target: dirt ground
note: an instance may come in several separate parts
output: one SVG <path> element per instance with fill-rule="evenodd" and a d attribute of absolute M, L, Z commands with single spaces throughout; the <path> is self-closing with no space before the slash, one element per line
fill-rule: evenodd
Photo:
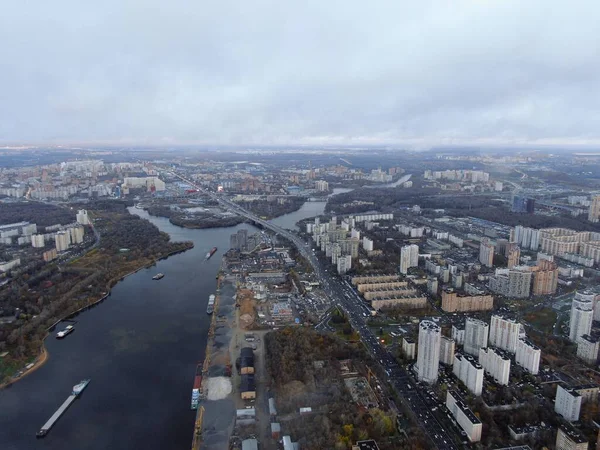
<path fill-rule="evenodd" d="M 254 351 L 255 363 L 256 400 L 241 400 L 239 389 L 241 378 L 236 369 L 232 371 L 232 395 L 236 405 L 236 409 L 243 409 L 247 407 L 256 407 L 256 423 L 254 427 L 254 434 L 258 440 L 261 449 L 272 450 L 277 450 L 277 442 L 271 438 L 270 427 L 270 417 L 268 405 L 269 389 L 265 363 L 264 337 L 268 330 L 252 331 L 255 338 L 254 342 L 247 342 L 244 337 L 248 332 L 244 327 L 245 321 L 240 320 L 241 315 L 254 313 L 255 302 L 251 296 L 251 291 L 249 296 L 246 292 L 237 298 L 241 305 L 237 310 L 235 321 L 232 327 L 233 333 L 229 349 L 232 363 L 239 357 L 241 348 L 254 345 L 257 347 Z"/>

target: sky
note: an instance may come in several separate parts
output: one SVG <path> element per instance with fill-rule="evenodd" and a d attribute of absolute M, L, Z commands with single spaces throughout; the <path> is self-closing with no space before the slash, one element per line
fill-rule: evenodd
<path fill-rule="evenodd" d="M 416 148 L 443 145 L 600 145 L 600 2 L 593 0 L 469 0 L 371 1 L 337 0 L 263 1 L 104 0 L 94 2 L 64 0 L 42 1 L 22 0 L 3 4 L 0 23 L 0 143 L 36 143 L 63 144 L 86 143 L 155 145 L 196 144 L 219 145 L 394 145 Z"/>

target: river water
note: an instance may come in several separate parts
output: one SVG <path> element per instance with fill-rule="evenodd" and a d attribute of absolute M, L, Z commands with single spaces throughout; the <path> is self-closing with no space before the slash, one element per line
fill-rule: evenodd
<path fill-rule="evenodd" d="M 184 229 L 172 225 L 164 218 L 149 217 L 144 210 L 131 210 L 138 215 L 148 218 L 162 230 L 170 234 L 173 241 L 192 240 L 196 246 L 192 249 L 159 262 L 156 266 L 142 270 L 117 284 L 107 300 L 76 318 L 75 331 L 62 341 L 48 337 L 46 344 L 50 357 L 47 363 L 9 388 L 0 392 L 0 450 L 54 449 L 185 449 L 190 447 L 195 414 L 190 408 L 190 396 L 196 363 L 204 359 L 209 319 L 205 311 L 209 294 L 215 291 L 217 273 L 223 252 L 229 248 L 229 235 L 240 228 L 251 228 L 243 224 L 232 228 L 201 230 Z M 37 440 L 35 434 L 71 392 L 72 386 L 85 378 L 91 378 L 91 382 L 80 398 L 70 407 L 44 439 Z M 205 261 L 205 254 L 214 245 L 220 249 L 209 261 Z M 166 273 L 161 281 L 152 281 L 151 277 L 158 272 Z"/>
<path fill-rule="evenodd" d="M 173 241 L 194 241 L 195 248 L 171 257 L 124 279 L 113 288 L 111 296 L 96 307 L 76 317 L 75 331 L 63 340 L 55 340 L 52 334 L 45 342 L 50 358 L 43 366 L 10 387 L 0 391 L 0 450 L 46 449 L 51 450 L 188 449 L 191 444 L 195 415 L 190 409 L 191 390 L 196 364 L 203 361 L 210 318 L 206 313 L 207 296 L 214 291 L 222 254 L 229 248 L 229 236 L 240 228 L 255 229 L 245 223 L 235 227 L 201 230 L 185 229 L 173 225 L 165 218 L 152 217 L 142 210 L 130 208 L 131 212 L 147 219 L 169 234 Z M 60 419 L 44 439 L 36 439 L 35 434 L 70 394 L 73 385 L 86 378 L 92 378 L 89 386 Z M 325 202 L 306 202 L 298 211 L 273 219 L 277 224 L 293 230 L 297 221 L 324 213 Z M 207 250 L 216 245 L 219 250 L 209 261 L 204 261 Z M 150 277 L 159 272 L 166 273 L 161 281 L 152 281 Z M 351 189 L 335 189 L 334 195 Z"/>

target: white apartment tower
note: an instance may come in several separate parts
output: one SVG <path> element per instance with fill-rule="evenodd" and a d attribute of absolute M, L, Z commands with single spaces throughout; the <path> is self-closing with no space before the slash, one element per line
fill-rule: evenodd
<path fill-rule="evenodd" d="M 45 240 L 43 235 L 41 234 L 35 234 L 33 235 L 32 236 L 32 246 L 35 248 L 43 248 L 45 245 Z"/>
<path fill-rule="evenodd" d="M 417 355 L 417 363 L 416 363 L 418 379 L 431 384 L 437 381 L 438 375 L 440 352 L 440 346 L 441 330 L 439 326 L 432 321 L 425 320 L 420 322 L 419 327 L 419 333 Z"/>
<path fill-rule="evenodd" d="M 88 225 L 91 223 L 88 216 L 87 210 L 81 209 L 83 210 L 79 210 L 76 216 L 77 223 L 78 223 L 82 225 Z"/>
<path fill-rule="evenodd" d="M 442 336 L 440 340 L 440 362 L 447 365 L 453 365 L 454 361 L 455 347 L 455 341 L 451 338 L 446 337 Z"/>
<path fill-rule="evenodd" d="M 68 232 L 64 231 L 60 231 L 56 233 L 55 238 L 55 243 L 57 252 L 60 252 L 65 251 L 69 248 L 70 242 L 70 236 Z"/>
<path fill-rule="evenodd" d="M 479 260 L 484 266 L 489 267 L 493 266 L 494 245 L 491 243 L 489 239 L 486 238 L 481 241 L 480 246 Z"/>
<path fill-rule="evenodd" d="M 591 202 L 588 213 L 588 220 L 592 222 L 598 222 L 600 219 L 600 195 L 595 195 L 597 196 L 593 196 Z"/>
<path fill-rule="evenodd" d="M 520 339 L 517 344 L 517 349 L 515 357 L 516 363 L 532 374 L 537 375 L 539 371 L 539 366 L 541 355 L 540 349 L 527 339 Z"/>
<path fill-rule="evenodd" d="M 563 416 L 567 421 L 572 422 L 577 421 L 579 418 L 582 400 L 581 395 L 575 390 L 562 387 L 560 384 L 557 389 L 555 404 L 555 412 Z"/>
<path fill-rule="evenodd" d="M 403 246 L 401 249 L 400 264 L 400 273 L 407 274 L 410 267 L 417 267 L 418 263 L 419 247 L 413 244 L 411 245 Z"/>
<path fill-rule="evenodd" d="M 577 342 L 580 337 L 586 334 L 590 334 L 593 318 L 593 301 L 591 301 L 583 294 L 576 293 L 572 303 L 570 318 L 570 328 L 569 337 L 572 342 Z"/>
<path fill-rule="evenodd" d="M 481 395 L 483 385 L 484 371 L 483 367 L 474 358 L 469 355 L 464 355 L 456 352 L 454 360 L 453 372 L 456 377 L 463 382 L 469 391 L 478 396 Z"/>
<path fill-rule="evenodd" d="M 596 338 L 586 334 L 578 338 L 577 345 L 577 356 L 585 362 L 591 365 L 595 365 L 597 363 L 600 346 L 600 341 Z"/>
<path fill-rule="evenodd" d="M 516 351 L 517 345 L 519 338 L 520 325 L 516 320 L 500 315 L 492 315 L 489 331 L 489 343 L 490 345 L 514 354 Z"/>
<path fill-rule="evenodd" d="M 479 362 L 490 376 L 494 378 L 497 383 L 501 385 L 508 385 L 510 374 L 510 367 L 511 361 L 508 353 L 501 350 L 490 348 L 484 349 L 480 349 L 479 356 Z"/>
<path fill-rule="evenodd" d="M 464 342 L 463 346 L 465 353 L 479 357 L 479 349 L 487 347 L 489 328 L 488 324 L 478 319 L 468 317 L 465 322 L 465 329 Z"/>

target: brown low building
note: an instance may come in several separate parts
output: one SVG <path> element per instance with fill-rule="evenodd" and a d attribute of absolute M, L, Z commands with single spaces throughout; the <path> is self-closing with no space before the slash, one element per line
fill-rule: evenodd
<path fill-rule="evenodd" d="M 444 290 L 442 293 L 442 309 L 447 312 L 457 312 L 478 311 L 493 310 L 493 295 L 470 295 L 460 294 L 452 290 Z"/>

